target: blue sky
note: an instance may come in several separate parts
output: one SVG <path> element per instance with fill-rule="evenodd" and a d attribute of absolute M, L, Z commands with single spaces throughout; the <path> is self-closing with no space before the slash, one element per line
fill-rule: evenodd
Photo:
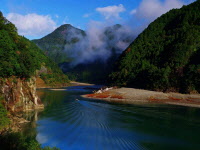
<path fill-rule="evenodd" d="M 19 34 L 23 35 L 30 39 L 36 38 L 40 38 L 51 32 L 56 28 L 61 25 L 67 23 L 84 30 L 88 28 L 89 24 L 92 22 L 98 22 L 102 24 L 113 24 L 117 23 L 129 25 L 133 27 L 139 25 L 143 26 L 143 22 L 148 23 L 152 21 L 159 16 L 173 8 L 179 8 L 183 5 L 186 5 L 196 0 L 1 0 L 0 11 L 2 11 L 5 17 L 6 17 L 17 26 Z"/>

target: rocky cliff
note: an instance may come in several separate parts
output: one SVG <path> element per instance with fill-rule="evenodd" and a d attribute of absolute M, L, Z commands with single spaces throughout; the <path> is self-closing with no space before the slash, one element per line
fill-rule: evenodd
<path fill-rule="evenodd" d="M 17 111 L 34 109 L 38 108 L 42 108 L 43 106 L 41 102 L 36 93 L 36 76 L 41 78 L 46 83 L 52 86 L 52 85 L 60 83 L 61 84 L 64 82 L 68 82 L 67 76 L 63 74 L 56 64 L 51 61 L 43 52 L 42 50 L 37 47 L 34 43 L 22 36 L 18 35 L 16 26 L 5 18 L 0 11 L 0 99 L 3 99 L 4 106 L 10 111 L 14 112 Z M 0 112 L 4 109 L 0 107 Z"/>
<path fill-rule="evenodd" d="M 9 77 L 11 78 L 2 78 L 0 81 L 0 95 L 2 96 L 4 105 L 5 105 L 7 109 L 13 112 L 20 111 L 25 111 L 35 109 L 43 108 L 43 105 L 39 97 L 37 96 L 36 91 L 36 79 L 35 77 L 31 77 L 31 78 L 27 80 L 14 77 Z"/>

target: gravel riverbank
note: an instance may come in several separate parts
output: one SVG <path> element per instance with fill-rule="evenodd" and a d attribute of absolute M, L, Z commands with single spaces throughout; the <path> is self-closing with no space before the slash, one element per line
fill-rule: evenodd
<path fill-rule="evenodd" d="M 124 88 L 109 89 L 111 90 L 103 91 L 102 93 L 98 93 L 83 95 L 82 96 L 86 98 L 89 98 L 102 100 L 110 102 L 115 102 L 119 103 L 132 104 L 151 103 L 160 103 L 167 104 L 178 105 L 194 107 L 200 107 L 200 94 L 189 94 L 171 93 L 167 93 L 152 91 L 145 90 L 139 89 L 130 88 L 126 88 L 122 87 Z"/>

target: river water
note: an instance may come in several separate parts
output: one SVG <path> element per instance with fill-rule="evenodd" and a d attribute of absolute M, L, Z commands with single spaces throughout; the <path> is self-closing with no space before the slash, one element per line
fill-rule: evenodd
<path fill-rule="evenodd" d="M 142 149 L 151 150 L 170 150 L 168 149 L 176 150 L 180 149 L 181 150 L 187 149 L 189 150 L 200 149 L 200 109 L 187 107 L 178 106 L 153 104 L 139 105 L 135 105 L 115 104 L 82 98 L 80 95 L 90 93 L 95 86 L 76 86 L 65 88 L 61 91 L 55 91 L 47 89 L 39 90 L 43 103 L 46 105 L 45 110 L 34 116 L 34 120 L 31 127 L 27 132 L 36 134 L 36 139 L 44 146 L 58 147 L 62 150 L 144 150 Z"/>

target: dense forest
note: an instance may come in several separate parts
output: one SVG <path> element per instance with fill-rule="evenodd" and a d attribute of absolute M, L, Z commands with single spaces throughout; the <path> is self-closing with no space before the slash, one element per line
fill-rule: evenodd
<path fill-rule="evenodd" d="M 1 59 L 0 68 L 0 77 L 3 78 L 7 78 L 13 76 L 18 77 L 16 78 L 27 79 L 31 77 L 36 75 L 36 73 L 42 72 L 39 75 L 43 78 L 45 82 L 50 84 L 58 82 L 68 82 L 68 80 L 67 76 L 62 73 L 62 72 L 55 63 L 48 58 L 47 57 L 42 50 L 38 48 L 35 44 L 24 37 L 23 36 L 19 36 L 17 32 L 17 29 L 14 24 L 13 24 L 6 19 L 0 11 L 0 61 Z M 42 66 L 46 68 L 47 72 L 38 71 L 40 70 Z"/>
<path fill-rule="evenodd" d="M 5 18 L 0 11 L 0 61 L 1 59 L 0 68 L 0 85 L 2 89 L 4 84 L 7 80 L 12 80 L 13 84 L 11 85 L 7 83 L 6 87 L 11 86 L 12 89 L 14 91 L 16 87 L 12 87 L 14 83 L 18 82 L 17 79 L 20 79 L 25 82 L 28 81 L 32 77 L 39 77 L 43 79 L 48 85 L 62 84 L 63 83 L 69 82 L 68 77 L 62 73 L 58 66 L 45 55 L 43 51 L 36 46 L 36 44 L 30 41 L 24 37 L 18 35 L 17 30 L 14 24 L 13 24 Z M 42 148 L 41 145 L 37 141 L 35 136 L 31 137 L 25 135 L 21 133 L 14 133 L 7 129 L 5 133 L 5 128 L 9 126 L 12 121 L 12 116 L 16 114 L 10 110 L 8 111 L 5 107 L 5 91 L 0 93 L 0 144 L 2 149 L 31 150 L 40 149 L 49 150 L 53 149 L 57 150 L 57 148 L 53 148 L 47 147 Z M 19 84 L 17 88 L 22 88 Z M 16 95 L 11 95 L 13 98 Z M 10 98 L 9 101 L 13 101 Z"/>
<path fill-rule="evenodd" d="M 64 83 L 69 81 L 67 76 L 63 74 L 59 67 L 44 54 L 42 50 L 38 48 L 35 44 L 24 37 L 18 35 L 17 30 L 14 24 L 13 24 L 5 18 L 0 11 L 0 61 L 1 59 L 0 68 L 0 87 L 6 80 L 4 79 L 9 78 L 14 82 L 17 82 L 17 78 L 20 78 L 22 80 L 27 81 L 33 76 L 37 76 L 42 78 L 47 84 L 52 85 Z M 2 104 L 3 98 L 4 97 L 3 93 L 0 93 L 0 131 L 9 123 L 9 119 L 7 117 L 8 112 L 7 111 Z"/>
<path fill-rule="evenodd" d="M 180 9 L 174 9 L 163 15 L 150 24 L 123 53 L 115 64 L 115 68 L 112 74 L 110 74 L 110 79 L 112 82 L 112 84 L 131 87 L 154 90 L 165 91 L 175 91 L 184 93 L 195 92 L 200 92 L 200 12 L 200 2 L 199 0 L 187 6 L 184 6 Z"/>
<path fill-rule="evenodd" d="M 1 59 L 0 68 L 0 87 L 6 80 L 4 79 L 8 78 L 12 78 L 12 82 L 17 82 L 17 78 L 21 78 L 19 79 L 26 81 L 33 76 L 40 76 L 46 83 L 51 85 L 54 84 L 59 83 L 68 82 L 68 77 L 62 73 L 62 72 L 57 65 L 48 58 L 46 56 L 41 49 L 38 48 L 35 44 L 24 37 L 18 35 L 17 30 L 14 24 L 13 24 L 6 19 L 0 11 L 0 61 Z M 2 104 L 3 98 L 4 97 L 3 93 L 0 93 L 0 130 L 9 123 L 9 119 L 7 117 L 7 111 Z"/>
<path fill-rule="evenodd" d="M 97 83 L 100 84 L 105 83 L 108 77 L 109 73 L 111 73 L 112 68 L 113 64 L 119 56 L 124 49 L 120 49 L 116 46 L 119 41 L 128 46 L 134 39 L 132 35 L 126 33 L 123 26 L 119 24 L 103 28 L 98 35 L 94 37 L 98 39 L 97 44 L 93 43 L 89 43 L 90 39 L 88 37 L 87 32 L 74 27 L 68 24 L 64 24 L 59 27 L 51 33 L 40 39 L 34 40 L 32 41 L 35 43 L 44 51 L 46 55 L 50 57 L 53 61 L 57 63 L 65 74 L 67 74 L 70 80 L 75 80 L 81 82 Z M 84 58 L 85 54 L 87 54 L 91 49 L 90 55 L 95 55 L 87 60 L 77 63 L 80 60 Z M 97 55 L 99 51 L 104 51 L 101 49 L 106 49 L 106 56 L 99 56 Z M 104 45 L 101 47 L 98 46 L 98 42 Z"/>

